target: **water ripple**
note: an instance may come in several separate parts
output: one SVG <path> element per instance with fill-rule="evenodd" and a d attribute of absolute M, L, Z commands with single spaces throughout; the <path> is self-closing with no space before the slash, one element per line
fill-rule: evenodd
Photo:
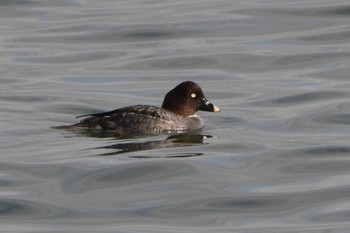
<path fill-rule="evenodd" d="M 37 202 L 1 198 L 0 201 L 0 215 L 2 219 L 9 219 L 13 220 L 17 219 L 24 220 L 42 218 L 55 218 L 68 217 L 72 215 L 73 213 L 76 214 L 76 212 L 68 209 Z"/>
<path fill-rule="evenodd" d="M 98 188 L 107 187 L 119 187 L 124 185 L 131 186 L 134 184 L 150 182 L 156 180 L 163 180 L 169 177 L 183 176 L 186 175 L 191 174 L 196 171 L 189 165 L 178 163 L 165 164 L 163 163 L 143 163 L 139 164 L 129 164 L 121 166 L 101 169 L 84 175 L 83 177 L 79 177 L 73 180 L 71 184 L 66 187 L 73 187 L 81 189 L 85 189 L 90 190 Z"/>
<path fill-rule="evenodd" d="M 319 117 L 315 118 L 314 121 L 319 123 L 323 123 L 340 124 L 349 125 L 350 123 L 350 114 L 334 114 L 332 115 L 326 115 Z"/>
<path fill-rule="evenodd" d="M 348 95 L 347 93 L 331 91 L 321 91 L 317 92 L 306 92 L 299 94 L 286 96 L 275 98 L 268 100 L 259 101 L 252 104 L 259 106 L 268 106 L 281 105 L 285 106 L 286 105 L 290 106 L 295 104 L 300 105 L 303 103 L 316 102 L 323 102 L 327 100 L 338 99 L 342 97 L 346 97 Z"/>

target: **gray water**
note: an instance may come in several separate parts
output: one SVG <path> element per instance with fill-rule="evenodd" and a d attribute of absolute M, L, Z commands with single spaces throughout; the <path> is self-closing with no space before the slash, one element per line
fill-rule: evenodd
<path fill-rule="evenodd" d="M 152 233 L 189 232 L 242 232 L 246 233 L 297 232 L 350 232 L 350 216 L 350 5 L 348 0 L 316 1 L 245 0 L 233 1 L 229 0 L 151 1 L 146 0 L 120 1 L 67 0 L 55 1 L 33 0 L 2 0 L 0 4 L 0 213 L 0 232 L 147 232 Z M 77 115 L 106 111 L 133 104 L 160 105 L 166 92 L 184 80 L 192 80 L 200 84 L 207 98 L 222 109 L 220 113 L 198 112 L 205 123 L 203 130 L 193 135 L 157 135 L 128 138 L 115 138 L 109 135 L 79 133 L 53 129 L 50 127 L 78 122 Z"/>

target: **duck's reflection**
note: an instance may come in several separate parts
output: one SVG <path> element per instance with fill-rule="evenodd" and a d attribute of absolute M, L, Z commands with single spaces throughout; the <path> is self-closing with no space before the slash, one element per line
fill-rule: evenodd
<path fill-rule="evenodd" d="M 99 149 L 99 148 L 108 149 L 112 149 L 113 151 L 108 153 L 100 154 L 103 156 L 108 156 L 115 155 L 132 152 L 148 150 L 164 148 L 182 147 L 198 145 L 199 144 L 205 144 L 204 140 L 212 137 L 211 135 L 193 134 L 185 133 L 180 134 L 172 135 L 162 140 L 145 141 L 141 142 L 133 142 L 127 143 L 123 142 L 103 147 L 96 148 Z M 188 157 L 199 156 L 203 153 L 184 153 L 182 154 L 178 154 L 162 156 L 163 157 Z M 148 156 L 131 156 L 137 158 L 151 158 Z M 154 158 L 154 156 L 151 157 Z"/>

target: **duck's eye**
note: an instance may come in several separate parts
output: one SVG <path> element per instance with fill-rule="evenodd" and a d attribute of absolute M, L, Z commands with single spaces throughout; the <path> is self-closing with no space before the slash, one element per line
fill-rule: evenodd
<path fill-rule="evenodd" d="M 196 98 L 196 94 L 194 93 L 193 93 L 189 96 L 193 99 Z"/>

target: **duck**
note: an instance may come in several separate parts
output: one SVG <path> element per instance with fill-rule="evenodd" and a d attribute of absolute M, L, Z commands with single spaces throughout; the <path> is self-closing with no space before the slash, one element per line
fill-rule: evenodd
<path fill-rule="evenodd" d="M 166 94 L 161 107 L 149 105 L 137 105 L 129 106 L 106 112 L 77 116 L 77 118 L 85 117 L 80 122 L 67 127 L 71 128 L 100 129 L 109 131 L 113 131 L 119 134 L 136 133 L 151 133 L 174 132 L 179 132 L 199 130 L 203 127 L 203 120 L 195 113 L 198 111 L 220 112 L 219 108 L 206 99 L 200 86 L 196 83 L 192 81 L 186 81 L 179 84 Z"/>

